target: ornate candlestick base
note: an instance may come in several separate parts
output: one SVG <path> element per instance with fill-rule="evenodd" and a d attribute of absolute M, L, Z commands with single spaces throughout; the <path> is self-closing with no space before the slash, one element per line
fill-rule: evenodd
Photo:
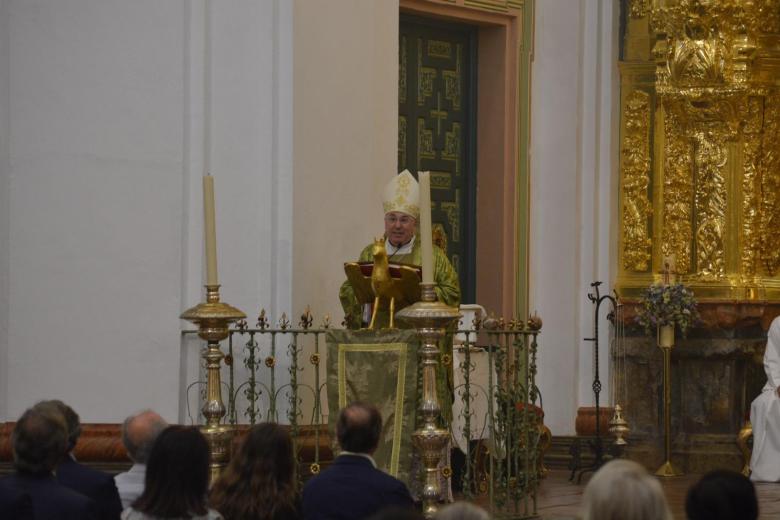
<path fill-rule="evenodd" d="M 233 428 L 220 424 L 227 411 L 221 396 L 220 363 L 224 356 L 220 348 L 219 342 L 228 337 L 229 324 L 247 316 L 241 311 L 219 300 L 219 285 L 206 285 L 207 301 L 185 311 L 180 317 L 196 324 L 199 329 L 198 336 L 209 343 L 202 357 L 206 361 L 207 373 L 207 398 L 202 408 L 206 423 L 201 429 L 209 443 L 211 459 L 210 470 L 210 480 L 212 485 L 230 460 L 230 447 L 233 435 Z"/>
<path fill-rule="evenodd" d="M 422 300 L 398 312 L 395 316 L 400 320 L 410 323 L 417 329 L 422 345 L 420 353 L 422 366 L 423 394 L 421 407 L 424 424 L 413 433 L 413 442 L 421 457 L 424 469 L 423 514 L 426 518 L 432 518 L 437 511 L 441 493 L 441 489 L 438 476 L 438 467 L 441 456 L 449 440 L 449 432 L 438 426 L 441 411 L 436 389 L 437 371 L 439 350 L 438 343 L 445 333 L 445 327 L 460 316 L 458 309 L 437 301 L 433 284 L 421 284 Z"/>
<path fill-rule="evenodd" d="M 656 476 L 663 477 L 673 477 L 682 476 L 684 473 L 675 467 L 671 461 L 667 460 L 655 473 Z"/>

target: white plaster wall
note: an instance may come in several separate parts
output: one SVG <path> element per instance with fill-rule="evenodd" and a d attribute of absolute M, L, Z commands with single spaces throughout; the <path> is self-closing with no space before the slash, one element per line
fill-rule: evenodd
<path fill-rule="evenodd" d="M 282 64 L 291 57 L 292 13 L 285 0 L 210 3 L 202 0 L 172 2 L 104 0 L 12 0 L 2 4 L 0 42 L 7 41 L 8 59 L 0 52 L 0 100 L 7 80 L 8 100 L 0 102 L 10 112 L 0 136 L 8 135 L 8 168 L 3 168 L 10 204 L 0 206 L 0 247 L 8 253 L 8 287 L 0 286 L 0 355 L 7 359 L 7 379 L 0 374 L 0 419 L 13 419 L 35 401 L 56 396 L 73 405 L 85 422 L 118 422 L 135 409 L 152 405 L 173 421 L 184 417 L 184 386 L 197 376 L 197 343 L 181 342 L 178 314 L 201 300 L 202 260 L 201 176 L 205 170 L 215 175 L 220 273 L 223 299 L 253 315 L 260 304 L 288 307 L 290 298 L 291 144 L 291 70 Z M 3 312 L 8 316 L 7 335 L 3 330 Z"/>
<path fill-rule="evenodd" d="M 537 309 L 544 321 L 540 352 L 538 381 L 544 401 L 545 421 L 555 435 L 573 434 L 577 407 L 592 405 L 593 354 L 592 344 L 582 340 L 593 334 L 593 306 L 586 298 L 593 280 L 604 281 L 600 292 L 607 295 L 611 290 L 611 258 L 614 253 L 613 224 L 615 214 L 616 128 L 614 110 L 618 93 L 615 70 L 618 6 L 598 0 L 545 0 L 536 2 L 534 57 L 532 77 L 530 291 L 531 309 Z M 608 347 L 609 343 L 607 323 L 602 317 L 600 328 L 601 404 L 608 403 L 609 394 Z"/>
<path fill-rule="evenodd" d="M 344 279 L 343 262 L 356 259 L 365 245 L 384 232 L 381 204 L 382 188 L 397 172 L 398 0 L 339 0 L 327 2 L 295 0 L 295 89 L 294 144 L 295 166 L 294 189 L 294 264 L 293 300 L 295 317 L 309 304 L 320 316 L 330 313 L 335 324 L 342 322 L 343 314 L 338 298 L 338 290 Z"/>
<path fill-rule="evenodd" d="M 8 345 L 8 320 L 9 306 L 8 295 L 9 273 L 9 219 L 10 215 L 9 194 L 9 178 L 10 170 L 8 141 L 9 137 L 9 45 L 8 16 L 8 3 L 0 0 L 0 389 L 5 389 L 7 385 Z M 0 399 L 0 418 L 4 416 L 6 404 L 5 400 Z"/>

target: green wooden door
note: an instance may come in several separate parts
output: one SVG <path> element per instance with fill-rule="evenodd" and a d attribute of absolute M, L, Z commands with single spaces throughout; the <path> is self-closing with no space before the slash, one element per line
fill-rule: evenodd
<path fill-rule="evenodd" d="M 473 303 L 475 297 L 476 139 L 475 135 L 476 115 L 476 29 L 470 26 L 452 24 L 401 15 L 399 40 L 399 112 L 398 171 L 409 170 L 413 173 L 430 170 L 431 174 L 432 215 L 434 242 L 444 249 L 459 274 L 463 303 Z"/>

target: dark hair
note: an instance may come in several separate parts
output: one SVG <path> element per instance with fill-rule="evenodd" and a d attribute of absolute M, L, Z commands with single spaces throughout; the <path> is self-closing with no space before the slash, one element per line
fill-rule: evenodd
<path fill-rule="evenodd" d="M 65 421 L 60 414 L 46 410 L 31 408 L 24 412 L 17 422 L 11 436 L 11 441 L 15 468 L 19 473 L 39 476 L 50 474 L 59 463 L 66 452 L 67 442 L 67 435 Z"/>
<path fill-rule="evenodd" d="M 39 409 L 52 407 L 52 409 L 61 414 L 65 422 L 68 438 L 67 452 L 73 451 L 82 432 L 79 415 L 67 404 L 60 400 L 46 400 L 36 404 L 34 408 Z"/>
<path fill-rule="evenodd" d="M 422 513 L 411 507 L 390 506 L 383 509 L 369 517 L 368 520 L 425 520 Z"/>
<path fill-rule="evenodd" d="M 737 472 L 726 470 L 717 470 L 706 474 L 689 490 L 685 505 L 688 518 L 692 520 L 738 520 L 754 520 L 758 518 L 758 504 L 754 487 L 748 478 Z"/>
<path fill-rule="evenodd" d="M 211 506 L 219 511 L 225 518 L 256 519 L 270 519 L 280 512 L 296 513 L 296 486 L 294 478 L 294 461 L 292 441 L 286 429 L 274 423 L 264 423 L 255 426 L 251 429 L 221 476 L 214 485 L 210 495 Z"/>
<path fill-rule="evenodd" d="M 381 414 L 375 406 L 361 402 L 353 402 L 340 411 L 336 426 L 336 431 L 339 444 L 343 450 L 358 453 L 372 453 L 378 445 L 381 436 L 382 424 Z"/>
<path fill-rule="evenodd" d="M 166 518 L 173 517 L 182 517 L 189 518 L 193 515 L 203 515 L 207 513 L 206 500 L 209 476 L 209 449 L 207 441 L 203 434 L 195 427 L 170 426 L 159 435 L 152 448 L 146 469 L 145 488 L 142 494 L 132 505 L 134 509 L 148 515 Z"/>

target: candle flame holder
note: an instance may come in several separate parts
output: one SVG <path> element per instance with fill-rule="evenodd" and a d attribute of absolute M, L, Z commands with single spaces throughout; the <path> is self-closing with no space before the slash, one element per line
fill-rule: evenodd
<path fill-rule="evenodd" d="M 441 494 L 438 466 L 443 453 L 449 441 L 449 432 L 439 426 L 441 410 L 436 388 L 439 349 L 438 344 L 444 336 L 446 327 L 460 317 L 459 310 L 437 301 L 433 284 L 421 284 L 421 300 L 395 314 L 398 319 L 411 324 L 417 329 L 422 345 L 420 355 L 422 367 L 423 389 L 421 409 L 424 424 L 412 434 L 413 442 L 421 457 L 423 465 L 423 515 L 427 518 L 431 518 L 436 514 Z"/>
<path fill-rule="evenodd" d="M 210 467 L 210 483 L 214 483 L 229 462 L 231 442 L 233 437 L 233 427 L 221 424 L 226 412 L 226 408 L 222 399 L 221 386 L 220 364 L 224 356 L 220 348 L 220 342 L 229 336 L 229 324 L 246 318 L 245 312 L 220 301 L 219 289 L 220 285 L 206 285 L 207 300 L 181 313 L 180 318 L 198 325 L 198 336 L 207 342 L 207 348 L 203 351 L 202 356 L 206 363 L 207 373 L 207 398 L 201 410 L 206 420 L 206 424 L 200 428 L 209 444 L 211 458 Z"/>

